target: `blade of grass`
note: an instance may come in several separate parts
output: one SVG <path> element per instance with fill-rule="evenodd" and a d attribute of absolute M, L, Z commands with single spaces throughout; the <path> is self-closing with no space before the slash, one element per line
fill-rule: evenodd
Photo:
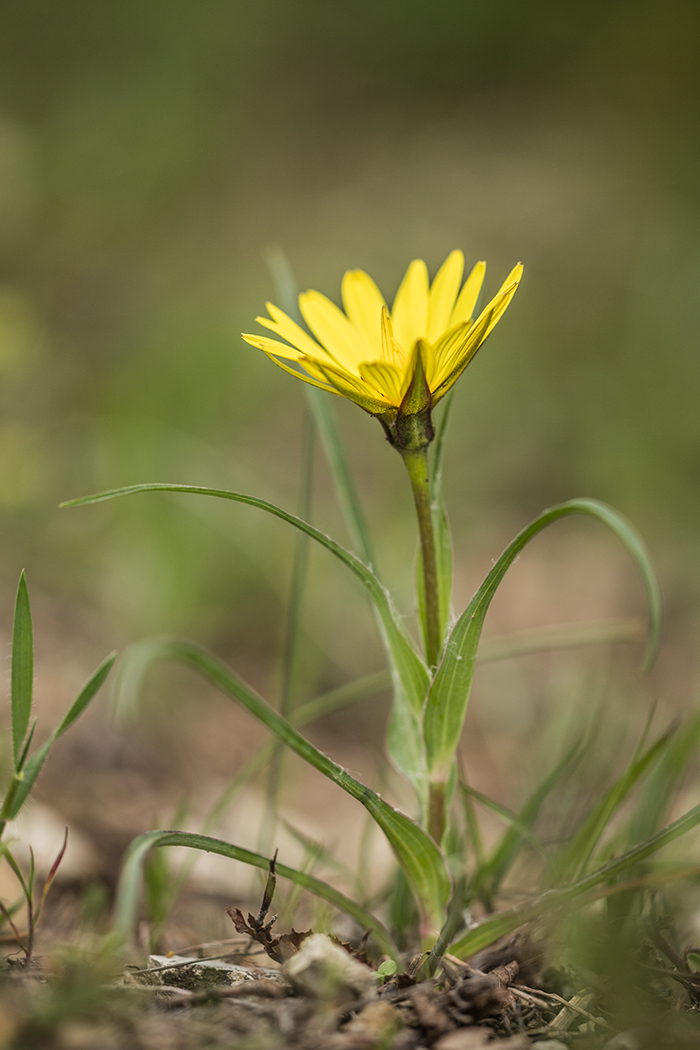
<path fill-rule="evenodd" d="M 151 483 L 112 490 L 64 502 L 63 507 L 84 505 L 142 492 L 166 491 L 211 496 L 230 500 L 258 508 L 277 517 L 304 532 L 332 553 L 349 568 L 365 587 L 375 607 L 382 636 L 391 667 L 394 696 L 394 710 L 402 723 L 403 736 L 393 735 L 392 758 L 413 784 L 420 799 L 425 799 L 425 768 L 418 724 L 428 686 L 428 672 L 424 662 L 414 647 L 390 601 L 389 596 L 372 570 L 354 555 L 308 523 L 273 504 L 255 497 L 218 489 L 162 483 Z"/>
<path fill-rule="evenodd" d="M 590 861 L 596 847 L 615 814 L 647 770 L 660 760 L 671 739 L 671 733 L 667 733 L 656 742 L 639 757 L 634 757 L 620 776 L 594 807 L 578 831 L 560 852 L 551 859 L 548 874 L 545 878 L 545 884 L 554 885 L 570 881 L 583 874 Z"/>
<path fill-rule="evenodd" d="M 684 834 L 700 824 L 700 804 L 656 834 L 617 857 L 592 871 L 570 885 L 550 890 L 537 899 L 487 918 L 476 924 L 461 938 L 450 946 L 450 953 L 460 958 L 467 958 L 541 915 L 577 898 L 600 885 L 618 877 Z"/>
<path fill-rule="evenodd" d="M 339 505 L 351 542 L 366 564 L 376 567 L 365 517 L 340 436 L 331 399 L 323 392 L 305 383 L 305 391 L 309 407 L 315 421 L 334 484 Z M 306 325 L 298 306 L 298 287 L 289 263 L 285 255 L 279 247 L 274 247 L 266 253 L 266 261 L 274 282 L 281 307 L 298 324 L 306 330 Z"/>
<path fill-rule="evenodd" d="M 125 942 L 131 937 L 137 920 L 144 860 L 151 849 L 169 846 L 180 846 L 214 853 L 264 870 L 269 872 L 269 858 L 215 838 L 177 831 L 151 831 L 132 841 L 125 855 L 118 884 L 115 911 L 114 929 L 119 940 Z M 348 897 L 321 880 L 283 864 L 277 862 L 276 873 L 334 905 L 354 919 L 361 928 L 370 930 L 381 949 L 398 961 L 398 952 L 387 930 L 377 918 Z"/>
<path fill-rule="evenodd" d="M 16 774 L 20 769 L 20 758 L 31 714 L 33 687 L 33 632 L 30 605 L 24 570 L 20 576 L 16 598 L 13 628 L 11 666 L 11 715 L 14 761 Z"/>
<path fill-rule="evenodd" d="M 439 926 L 442 920 L 442 912 L 450 893 L 450 882 L 441 853 L 430 837 L 412 820 L 393 808 L 367 787 L 356 780 L 304 738 L 293 726 L 270 707 L 224 664 L 211 654 L 191 642 L 170 642 L 170 655 L 197 670 L 245 708 L 302 758 L 357 800 L 362 803 L 384 832 L 399 863 L 403 867 L 416 895 L 419 904 L 429 921 Z"/>
<path fill-rule="evenodd" d="M 630 523 L 612 508 L 595 500 L 576 499 L 547 510 L 519 533 L 496 562 L 453 629 L 442 661 L 430 687 L 423 720 L 423 728 L 429 771 L 434 784 L 444 783 L 449 775 L 465 716 L 473 677 L 477 649 L 486 613 L 491 601 L 508 569 L 528 542 L 543 529 L 561 518 L 574 514 L 593 516 L 607 526 L 622 542 L 632 556 L 640 572 L 646 592 L 649 612 L 649 638 L 644 663 L 645 669 L 650 666 L 657 652 L 661 625 L 661 601 L 659 587 L 643 542 Z"/>
<path fill-rule="evenodd" d="M 646 779 L 628 826 L 626 837 L 626 843 L 629 848 L 652 835 L 662 822 L 664 814 L 675 794 L 681 779 L 686 772 L 689 760 L 696 754 L 700 739 L 700 711 L 690 721 L 688 725 L 676 731 L 656 766 Z"/>
<path fill-rule="evenodd" d="M 645 625 L 639 617 L 621 620 L 549 625 L 544 627 L 525 630 L 480 641 L 476 659 L 477 663 L 493 662 L 534 653 L 608 643 L 638 642 L 644 639 Z"/>
<path fill-rule="evenodd" d="M 0 836 L 7 821 L 15 818 L 32 789 L 49 752 L 58 738 L 63 735 L 90 703 L 106 679 L 116 658 L 116 653 L 109 655 L 91 676 L 66 714 L 47 740 L 26 762 L 20 774 L 14 778 L 0 814 Z"/>
<path fill-rule="evenodd" d="M 116 679 L 113 699 L 117 712 L 134 706 L 134 697 L 141 687 L 147 671 L 158 659 L 170 659 L 172 639 L 158 639 L 136 643 L 128 648 L 122 656 Z M 390 687 L 390 678 L 387 672 L 378 672 L 336 689 L 302 705 L 291 713 L 290 720 L 294 726 L 298 727 L 351 704 L 368 698 Z M 272 740 L 262 745 L 250 757 L 223 790 L 209 811 L 203 823 L 202 833 L 208 835 L 214 832 L 238 794 L 270 761 L 278 741 Z M 193 857 L 184 861 L 176 872 L 171 874 L 167 905 L 172 908 L 183 890 L 197 860 Z M 372 818 L 368 813 L 367 821 L 374 826 Z"/>
<path fill-rule="evenodd" d="M 466 784 L 461 782 L 460 789 L 463 795 L 471 797 L 495 815 L 517 834 L 524 844 L 528 845 L 547 860 L 547 854 L 543 845 L 527 824 L 521 821 L 518 816 L 506 807 Z"/>
<path fill-rule="evenodd" d="M 503 836 L 489 860 L 478 867 L 472 882 L 472 892 L 474 897 L 483 901 L 490 910 L 493 906 L 493 901 L 503 881 L 515 862 L 526 842 L 520 831 L 511 826 Z M 585 746 L 578 740 L 565 754 L 561 760 L 536 788 L 517 815 L 519 828 L 532 828 L 544 803 L 560 781 L 563 775 L 571 770 L 583 753 Z"/>
<path fill-rule="evenodd" d="M 299 655 L 300 623 L 308 560 L 309 536 L 297 531 L 293 563 L 291 591 L 287 613 L 282 658 L 282 680 L 279 709 L 283 717 L 288 718 L 293 708 L 293 695 Z M 278 744 L 274 749 L 270 762 L 267 789 L 266 808 L 259 835 L 258 844 L 259 851 L 266 854 L 271 852 L 277 815 L 284 763 L 284 745 Z M 301 519 L 310 520 L 311 510 L 316 427 L 307 411 L 304 422 L 301 459 L 302 463 L 298 513 Z"/>

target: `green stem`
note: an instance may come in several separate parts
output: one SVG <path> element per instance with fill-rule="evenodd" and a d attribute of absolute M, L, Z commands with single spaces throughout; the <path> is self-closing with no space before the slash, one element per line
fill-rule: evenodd
<path fill-rule="evenodd" d="M 422 561 L 424 593 L 424 632 L 427 664 L 431 667 L 437 666 L 443 644 L 440 636 L 437 564 L 428 475 L 427 447 L 416 451 L 401 451 L 407 468 L 412 485 L 419 527 Z"/>
<path fill-rule="evenodd" d="M 427 664 L 432 668 L 437 665 L 442 651 L 442 641 L 440 627 L 437 563 L 428 474 L 427 446 L 416 451 L 401 451 L 411 480 L 419 527 L 423 571 L 424 615 L 423 623 Z M 439 846 L 444 835 L 446 818 L 445 795 L 445 785 L 441 783 L 432 783 L 429 790 L 428 832 Z"/>

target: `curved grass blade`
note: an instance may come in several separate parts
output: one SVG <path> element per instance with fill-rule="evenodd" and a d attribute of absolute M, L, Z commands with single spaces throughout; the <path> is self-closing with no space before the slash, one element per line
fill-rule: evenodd
<path fill-rule="evenodd" d="M 374 605 L 386 651 L 391 665 L 395 712 L 401 719 L 405 735 L 390 735 L 390 755 L 397 766 L 411 781 L 420 799 L 424 800 L 426 775 L 418 724 L 429 682 L 428 671 L 424 662 L 414 647 L 391 603 L 389 596 L 374 573 L 364 562 L 308 523 L 267 501 L 239 493 L 203 487 L 160 483 L 147 483 L 104 492 L 61 503 L 62 507 L 84 505 L 142 492 L 162 491 L 187 493 L 217 497 L 255 507 L 277 517 L 305 533 L 332 553 L 350 569 L 365 587 Z"/>
<path fill-rule="evenodd" d="M 643 665 L 646 670 L 653 663 L 658 647 L 661 625 L 661 605 L 660 590 L 645 547 L 638 533 L 624 517 L 606 504 L 590 499 L 576 499 L 545 511 L 517 535 L 490 571 L 453 629 L 442 661 L 431 684 L 424 714 L 423 729 L 429 774 L 435 783 L 444 783 L 449 775 L 464 720 L 473 678 L 477 647 L 488 607 L 507 570 L 527 543 L 545 527 L 568 515 L 582 514 L 594 517 L 610 528 L 623 543 L 633 558 L 640 572 L 646 593 L 649 613 L 649 636 Z"/>
<path fill-rule="evenodd" d="M 439 927 L 442 921 L 442 913 L 450 893 L 450 881 L 442 855 L 432 839 L 413 821 L 389 805 L 370 789 L 356 780 L 315 747 L 261 698 L 223 663 L 205 650 L 189 642 L 173 641 L 168 646 L 171 657 L 187 664 L 204 675 L 220 689 L 239 703 L 302 758 L 357 800 L 362 803 L 383 831 L 399 863 L 404 870 L 416 896 L 418 905 L 430 922 Z"/>
<path fill-rule="evenodd" d="M 476 659 L 477 663 L 495 662 L 533 653 L 613 643 L 642 641 L 646 633 L 646 625 L 642 619 L 637 617 L 625 619 L 557 624 L 514 632 L 482 640 L 479 646 Z"/>
<path fill-rule="evenodd" d="M 16 598 L 13 628 L 11 666 L 11 713 L 13 748 L 15 773 L 19 772 L 21 765 L 20 761 L 31 714 L 33 687 L 33 632 L 30 605 L 24 570 L 20 576 Z"/>
<path fill-rule="evenodd" d="M 460 783 L 460 793 L 473 799 L 491 812 L 508 825 L 519 838 L 546 859 L 547 854 L 542 843 L 532 831 L 528 824 L 522 821 L 517 814 L 475 789 L 466 784 Z"/>
<path fill-rule="evenodd" d="M 367 590 L 374 604 L 400 681 L 407 698 L 416 711 L 422 708 L 428 683 L 428 672 L 422 659 L 414 648 L 391 604 L 388 596 L 375 574 L 364 562 L 313 526 L 270 502 L 248 495 L 213 488 L 163 483 L 147 483 L 107 491 L 67 501 L 61 504 L 63 508 L 96 503 L 131 494 L 157 491 L 196 494 L 225 499 L 255 507 L 277 517 L 305 533 L 332 553 L 350 569 Z"/>
<path fill-rule="evenodd" d="M 526 842 L 520 830 L 513 826 L 506 831 L 489 860 L 480 866 L 473 878 L 471 890 L 473 897 L 482 900 L 488 908 L 492 908 L 494 899 L 505 877 L 512 867 Z M 519 827 L 532 829 L 544 803 L 566 772 L 570 771 L 574 763 L 579 760 L 583 752 L 582 744 L 578 740 L 565 754 L 561 760 L 536 788 L 517 815 Z"/>
<path fill-rule="evenodd" d="M 600 840 L 613 817 L 645 772 L 660 760 L 667 749 L 673 735 L 669 731 L 639 757 L 634 757 L 622 774 L 594 807 L 577 832 L 560 853 L 552 859 L 546 882 L 553 884 L 569 881 L 584 872 Z"/>
<path fill-rule="evenodd" d="M 357 490 L 347 460 L 339 432 L 331 399 L 324 392 L 304 383 L 309 407 L 317 427 L 336 490 L 336 495 L 351 542 L 365 563 L 376 568 L 368 528 Z M 284 253 L 278 246 L 266 252 L 266 261 L 276 287 L 282 309 L 305 330 L 306 325 L 298 306 L 298 288 L 290 265 Z"/>
<path fill-rule="evenodd" d="M 299 660 L 301 618 L 308 563 L 309 535 L 296 531 L 290 596 L 287 608 L 282 657 L 282 679 L 278 709 L 282 717 L 289 718 L 294 705 L 294 696 Z M 259 850 L 264 853 L 272 853 L 272 841 L 277 818 L 285 757 L 283 744 L 278 744 L 275 748 L 269 765 L 265 810 L 257 844 Z M 316 435 L 316 426 L 307 409 L 304 419 L 301 461 L 302 466 L 298 508 L 299 516 L 307 521 L 311 516 Z"/>
<path fill-rule="evenodd" d="M 8 793 L 9 803 L 5 812 L 5 805 L 0 818 L 0 834 L 6 820 L 10 820 L 16 817 L 31 791 L 47 757 L 56 740 L 71 726 L 92 700 L 106 679 L 116 658 L 116 652 L 108 656 L 89 679 L 61 721 L 44 744 L 27 760 L 19 776 L 15 777 Z"/>
<path fill-rule="evenodd" d="M 687 726 L 681 727 L 674 735 L 659 762 L 646 779 L 634 811 L 629 823 L 626 835 L 626 845 L 630 847 L 652 835 L 661 825 L 665 812 L 678 788 L 679 782 L 687 770 L 688 763 L 697 752 L 700 741 L 700 712 L 694 715 Z"/>
<path fill-rule="evenodd" d="M 177 831 L 150 831 L 132 841 L 125 855 L 117 891 L 114 926 L 115 933 L 120 941 L 125 942 L 131 937 L 137 920 L 144 862 L 151 849 L 169 846 L 180 846 L 214 853 L 268 871 L 270 862 L 268 857 L 207 836 Z M 376 917 L 336 889 L 311 875 L 277 862 L 276 873 L 334 905 L 354 919 L 360 927 L 371 931 L 381 949 L 398 961 L 398 951 L 387 930 Z"/>
<path fill-rule="evenodd" d="M 661 831 L 616 858 L 597 868 L 570 885 L 550 890 L 537 899 L 487 918 L 475 925 L 461 938 L 450 946 L 450 953 L 460 958 L 467 958 L 534 919 L 580 897 L 598 886 L 623 874 L 645 859 L 687 832 L 700 824 L 700 804 Z"/>

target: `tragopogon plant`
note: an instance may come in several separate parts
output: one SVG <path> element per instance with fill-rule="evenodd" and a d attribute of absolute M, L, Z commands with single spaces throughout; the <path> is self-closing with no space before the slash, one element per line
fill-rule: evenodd
<path fill-rule="evenodd" d="M 437 427 L 432 419 L 435 406 L 449 392 L 503 314 L 518 287 L 523 269 L 518 264 L 486 307 L 474 317 L 485 268 L 478 262 L 462 287 L 464 258 L 457 250 L 451 253 L 430 285 L 426 264 L 420 259 L 410 264 L 390 311 L 372 278 L 359 270 L 346 273 L 342 286 L 344 312 L 317 291 L 299 295 L 299 314 L 283 270 L 278 284 L 287 312 L 268 303 L 270 318 L 257 319 L 278 338 L 245 334 L 244 338 L 311 387 L 312 407 L 358 553 L 352 553 L 301 518 L 256 497 L 218 489 L 163 483 L 136 485 L 74 500 L 69 504 L 88 503 L 143 491 L 171 491 L 213 496 L 254 506 L 287 522 L 331 552 L 362 582 L 375 608 L 393 684 L 393 705 L 386 747 L 394 765 L 411 782 L 417 797 L 417 820 L 400 813 L 313 746 L 298 729 L 302 719 L 284 718 L 216 658 L 193 644 L 168 639 L 139 652 L 140 669 L 159 657 L 175 657 L 195 667 L 266 725 L 277 738 L 363 804 L 385 834 L 418 904 L 423 934 L 437 938 L 441 953 L 459 930 L 462 911 L 443 850 L 450 825 L 456 773 L 456 753 L 467 710 L 481 632 L 488 606 L 507 570 L 530 539 L 554 521 L 572 514 L 588 515 L 608 526 L 624 544 L 639 568 L 647 594 L 650 624 L 645 666 L 653 661 L 659 638 L 661 605 L 657 583 L 641 538 L 629 523 L 609 506 L 592 499 L 576 499 L 547 510 L 522 530 L 500 556 L 459 618 L 450 618 L 451 540 L 439 488 L 446 413 Z M 413 487 L 420 539 L 418 599 L 423 638 L 422 648 L 411 638 L 371 563 L 369 541 L 326 394 L 345 396 L 379 419 L 388 439 L 403 457 Z M 138 877 L 147 850 L 159 845 L 183 845 L 212 850 L 265 869 L 268 859 L 215 839 L 178 832 L 151 832 L 134 843 L 125 864 L 117 918 L 123 933 L 134 921 Z M 279 864 L 278 872 L 340 906 L 373 931 L 378 942 L 392 955 L 392 941 L 379 919 L 319 880 Z M 490 887 L 502 876 L 494 874 Z"/>

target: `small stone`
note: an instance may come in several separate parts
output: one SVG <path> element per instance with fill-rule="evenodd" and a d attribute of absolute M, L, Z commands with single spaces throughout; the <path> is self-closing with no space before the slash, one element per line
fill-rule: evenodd
<path fill-rule="evenodd" d="M 377 979 L 375 973 L 367 966 L 351 956 L 347 951 L 322 934 L 314 934 L 303 942 L 299 951 L 286 962 L 283 968 L 284 975 L 297 990 L 313 998 L 331 1000 L 338 1002 L 350 1002 L 355 999 L 368 998 L 377 994 Z"/>
<path fill-rule="evenodd" d="M 283 980 L 278 970 L 267 969 L 255 971 L 220 960 L 199 960 L 175 955 L 171 956 L 150 955 L 148 970 L 137 972 L 129 975 L 129 979 L 137 983 L 153 985 L 164 985 L 191 990 L 200 990 L 216 986 L 233 986 L 246 982 L 263 978 L 279 981 Z"/>
<path fill-rule="evenodd" d="M 569 1050 L 568 1045 L 559 1040 L 543 1039 L 545 1040 L 539 1040 L 531 1045 L 531 1050 Z"/>

